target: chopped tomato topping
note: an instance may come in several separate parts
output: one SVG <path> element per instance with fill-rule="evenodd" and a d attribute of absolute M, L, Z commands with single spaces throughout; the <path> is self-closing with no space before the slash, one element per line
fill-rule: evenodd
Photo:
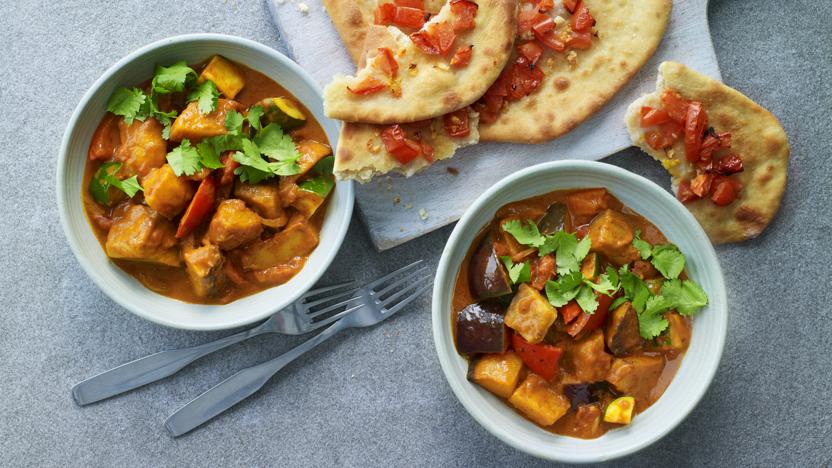
<path fill-rule="evenodd" d="M 540 68 L 535 66 L 522 57 L 519 57 L 513 66 L 513 74 L 508 96 L 510 100 L 518 100 L 533 93 L 540 85 L 544 77 L 544 75 Z"/>
<path fill-rule="evenodd" d="M 690 185 L 690 190 L 698 197 L 705 197 L 710 191 L 711 187 L 714 177 L 712 174 L 703 173 L 698 175 L 691 180 Z"/>
<path fill-rule="evenodd" d="M 714 181 L 712 185 L 711 199 L 718 207 L 726 206 L 730 204 L 736 199 L 737 193 L 735 186 L 730 178 L 726 176 L 718 176 Z"/>
<path fill-rule="evenodd" d="M 396 5 L 406 7 L 414 8 L 424 10 L 424 0 L 394 0 Z"/>
<path fill-rule="evenodd" d="M 649 146 L 654 149 L 659 150 L 667 148 L 673 145 L 683 133 L 681 126 L 672 121 L 670 121 L 660 124 L 658 129 L 649 131 L 645 134 L 645 138 Z"/>
<path fill-rule="evenodd" d="M 530 42 L 525 42 L 519 45 L 517 49 L 520 56 L 524 57 L 528 62 L 535 65 L 543 54 L 543 48 L 537 43 L 533 41 L 528 41 Z"/>
<path fill-rule="evenodd" d="M 425 23 L 425 13 L 423 9 L 406 6 L 398 6 L 391 3 L 383 3 L 376 9 L 374 17 L 374 23 L 382 25 L 393 25 L 410 28 L 418 29 L 423 27 Z"/>
<path fill-rule="evenodd" d="M 714 167 L 715 171 L 723 175 L 729 175 L 740 172 L 744 170 L 742 159 L 737 154 L 732 154 L 724 157 L 717 161 Z"/>
<path fill-rule="evenodd" d="M 580 49 L 582 50 L 591 48 L 592 42 L 592 37 L 593 37 L 591 32 L 583 32 L 573 31 L 570 36 L 566 43 L 566 47 L 573 49 Z"/>
<path fill-rule="evenodd" d="M 687 203 L 696 200 L 700 198 L 692 191 L 690 181 L 685 180 L 680 183 L 677 190 L 677 198 L 683 203 Z"/>
<path fill-rule="evenodd" d="M 547 47 L 557 51 L 561 51 L 565 50 L 566 46 L 563 41 L 561 41 L 555 37 L 554 31 L 556 24 L 551 16 L 543 14 L 537 14 L 531 29 L 534 35 L 541 43 Z"/>
<path fill-rule="evenodd" d="M 378 51 L 381 58 L 378 63 L 379 63 L 382 70 L 390 77 L 396 79 L 399 67 L 397 62 L 391 49 L 386 47 L 384 48 L 379 48 Z"/>
<path fill-rule="evenodd" d="M 665 110 L 668 114 L 670 118 L 680 124 L 683 124 L 686 120 L 688 101 L 683 98 L 676 92 L 668 89 L 663 92 L 661 98 L 662 103 Z"/>
<path fill-rule="evenodd" d="M 424 53 L 432 55 L 447 55 L 451 49 L 456 36 L 453 27 L 446 22 L 442 22 L 431 25 L 428 30 L 421 30 L 409 35 L 413 41 Z"/>
<path fill-rule="evenodd" d="M 699 160 L 699 154 L 701 147 L 704 133 L 707 128 L 708 118 L 703 106 L 701 102 L 693 101 L 688 106 L 684 128 L 684 133 L 685 151 L 687 160 L 691 162 L 695 162 Z"/>
<path fill-rule="evenodd" d="M 435 153 L 434 148 L 430 145 L 426 143 L 422 142 L 421 145 L 422 157 L 430 163 L 433 163 L 435 160 Z"/>
<path fill-rule="evenodd" d="M 429 162 L 433 162 L 433 148 L 427 145 L 406 137 L 405 133 L 401 126 L 397 124 L 388 127 L 383 130 L 381 136 L 382 141 L 387 151 L 398 161 L 402 164 L 407 164 L 420 156 L 424 156 Z"/>
<path fill-rule="evenodd" d="M 453 29 L 457 31 L 461 31 L 473 29 L 475 26 L 475 17 L 479 6 L 475 3 L 467 0 L 451 0 L 451 12 L 454 16 L 453 25 Z"/>
<path fill-rule="evenodd" d="M 573 31 L 583 32 L 590 31 L 596 22 L 582 0 L 580 0 L 571 18 L 570 23 Z"/>
<path fill-rule="evenodd" d="M 532 28 L 538 19 L 539 15 L 537 9 L 531 8 L 522 9 L 518 15 L 518 36 L 524 35 L 530 32 Z"/>
<path fill-rule="evenodd" d="M 559 361 L 563 353 L 562 348 L 547 344 L 533 344 L 528 342 L 517 333 L 512 334 L 512 346 L 515 352 L 532 372 L 547 380 L 551 380 L 558 375 L 559 369 Z"/>
<path fill-rule="evenodd" d="M 649 127 L 661 124 L 669 121 L 670 117 L 666 111 L 660 108 L 656 108 L 647 106 L 643 106 L 641 109 L 641 116 L 640 123 L 641 127 Z"/>
<path fill-rule="evenodd" d="M 571 14 L 575 13 L 577 7 L 579 2 L 579 0 L 563 0 L 563 4 L 566 10 Z"/>
<path fill-rule="evenodd" d="M 393 23 L 395 16 L 397 8 L 395 4 L 389 3 L 385 3 L 378 6 L 374 14 L 374 23 L 381 25 L 389 25 Z"/>
<path fill-rule="evenodd" d="M 347 89 L 351 92 L 358 95 L 370 95 L 381 91 L 387 88 L 388 84 L 381 81 L 370 76 L 369 76 L 352 86 L 347 86 Z"/>
<path fill-rule="evenodd" d="M 556 25 L 553 18 L 551 16 L 543 14 L 538 14 L 535 19 L 533 24 L 532 29 L 536 34 L 544 34 L 551 31 L 555 29 Z"/>
<path fill-rule="evenodd" d="M 550 10 L 555 7 L 554 6 L 554 0 L 539 0 L 538 9 L 539 11 L 544 12 Z"/>
<path fill-rule="evenodd" d="M 445 115 L 443 119 L 445 129 L 449 136 L 454 137 L 467 137 L 470 133 L 468 108 L 464 108 Z"/>
<path fill-rule="evenodd" d="M 449 65 L 456 67 L 463 67 L 467 66 L 470 62 L 472 57 L 473 46 L 467 46 L 458 48 L 451 60 Z"/>

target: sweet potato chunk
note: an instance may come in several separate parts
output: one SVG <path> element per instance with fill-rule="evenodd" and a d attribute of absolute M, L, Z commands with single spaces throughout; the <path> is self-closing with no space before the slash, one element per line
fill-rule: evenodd
<path fill-rule="evenodd" d="M 239 182 L 235 185 L 234 196 L 242 200 L 250 207 L 261 216 L 268 219 L 278 219 L 286 216 L 281 204 L 278 185 L 274 182 L 266 182 L 258 184 L 251 184 Z"/>
<path fill-rule="evenodd" d="M 517 294 L 513 298 L 506 314 L 505 321 L 506 325 L 513 329 L 530 343 L 540 343 L 557 317 L 557 311 L 542 294 L 527 284 L 523 283 L 519 287 Z"/>
<path fill-rule="evenodd" d="M 687 349 L 690 343 L 691 337 L 691 331 L 688 320 L 675 312 L 668 312 L 664 317 L 669 325 L 668 329 L 654 341 L 658 344 L 651 349 L 666 351 L 674 350 L 677 351 L 683 351 Z"/>
<path fill-rule="evenodd" d="M 256 242 L 243 251 L 240 260 L 241 266 L 247 270 L 263 270 L 287 263 L 294 258 L 306 256 L 318 245 L 319 238 L 317 230 L 305 222 L 292 221 L 284 230 L 277 233 L 272 238 Z"/>
<path fill-rule="evenodd" d="M 639 258 L 638 252 L 632 244 L 634 233 L 632 228 L 625 217 L 621 213 L 611 210 L 605 210 L 593 220 L 589 227 L 588 234 L 592 243 L 592 250 L 604 254 L 611 260 L 619 264 L 629 263 Z"/>
<path fill-rule="evenodd" d="M 565 415 L 570 408 L 570 402 L 564 395 L 560 393 L 544 379 L 536 374 L 530 373 L 523 382 L 513 393 L 509 399 L 510 403 L 530 419 L 542 426 L 549 426 Z"/>
<path fill-rule="evenodd" d="M 189 103 L 172 124 L 170 134 L 170 140 L 178 142 L 185 138 L 189 139 L 193 143 L 201 141 L 203 139 L 214 136 L 227 134 L 226 121 L 226 117 L 229 111 L 234 110 L 239 111 L 243 108 L 238 102 L 220 98 L 216 110 L 206 114 L 199 113 L 197 101 Z"/>
<path fill-rule="evenodd" d="M 119 117 L 113 114 L 108 112 L 99 124 L 94 133 L 92 139 L 88 152 L 88 156 L 90 160 L 106 160 L 112 158 L 116 148 L 120 142 L 119 130 L 118 125 Z"/>
<path fill-rule="evenodd" d="M 570 366 L 578 381 L 588 383 L 604 380 L 610 368 L 612 357 L 605 350 L 604 336 L 602 331 L 599 329 L 568 347 L 565 355 L 564 364 Z"/>
<path fill-rule="evenodd" d="M 176 229 L 175 225 L 149 207 L 142 205 L 132 205 L 123 216 L 115 221 L 109 231 L 105 245 L 105 250 L 110 258 L 145 262 L 171 266 L 179 266 L 180 262 L 175 234 Z"/>
<path fill-rule="evenodd" d="M 300 156 L 298 163 L 300 169 L 299 176 L 304 174 L 314 167 L 320 160 L 333 153 L 330 146 L 313 140 L 305 140 L 307 139 L 299 141 L 296 145 Z"/>
<path fill-rule="evenodd" d="M 187 273 L 191 282 L 194 292 L 201 297 L 209 297 L 216 293 L 219 276 L 223 268 L 224 258 L 218 246 L 210 244 L 194 248 L 192 247 L 183 247 L 183 258 L 186 268 Z"/>
<path fill-rule="evenodd" d="M 148 118 L 144 121 L 134 120 L 130 125 L 126 124 L 122 118 L 118 122 L 118 126 L 121 144 L 115 151 L 115 159 L 123 163 L 120 173 L 127 177 L 137 174 L 140 178 L 147 175 L 153 169 L 161 166 L 166 162 L 167 144 L 162 135 L 162 126 L 155 118 Z"/>
<path fill-rule="evenodd" d="M 636 398 L 640 402 L 648 402 L 652 390 L 656 385 L 665 365 L 665 359 L 660 356 L 653 356 L 642 355 L 630 357 L 618 358 L 614 360 L 606 378 L 619 392 Z"/>
<path fill-rule="evenodd" d="M 194 194 L 195 190 L 191 182 L 183 178 L 177 177 L 169 164 L 154 169 L 142 180 L 141 184 L 144 190 L 145 202 L 152 208 L 164 216 L 170 219 L 179 214 L 187 206 Z"/>
<path fill-rule="evenodd" d="M 509 399 L 518 384 L 523 365 L 521 358 L 511 351 L 501 354 L 486 354 L 471 363 L 468 378 L 482 387 L 500 397 Z"/>
<path fill-rule="evenodd" d="M 242 200 L 234 199 L 229 199 L 221 202 L 212 218 L 207 231 L 207 238 L 209 242 L 214 244 L 225 250 L 231 250 L 257 239 L 262 231 L 262 226 L 259 216 L 245 205 Z"/>
<path fill-rule="evenodd" d="M 615 356 L 620 356 L 631 353 L 641 347 L 641 341 L 639 330 L 638 317 L 631 303 L 629 301 L 622 304 L 613 311 L 607 322 L 605 330 L 605 338 L 607 346 Z"/>
<path fill-rule="evenodd" d="M 200 75 L 197 82 L 200 83 L 209 80 L 213 82 L 222 95 L 230 99 L 234 99 L 239 92 L 245 87 L 245 79 L 243 73 L 233 63 L 221 56 L 214 56 L 209 62 Z"/>

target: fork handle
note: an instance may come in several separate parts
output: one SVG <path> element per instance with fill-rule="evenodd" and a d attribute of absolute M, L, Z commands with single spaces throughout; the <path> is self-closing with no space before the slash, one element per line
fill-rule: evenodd
<path fill-rule="evenodd" d="M 322 343 L 347 327 L 345 322 L 342 318 L 311 339 L 276 358 L 242 370 L 229 377 L 191 401 L 171 415 L 165 422 L 165 426 L 172 436 L 177 437 L 186 433 L 205 423 L 258 391 L 273 376 L 281 369 L 305 353 Z"/>
<path fill-rule="evenodd" d="M 82 406 L 114 396 L 170 376 L 201 357 L 268 331 L 263 322 L 260 326 L 211 342 L 191 347 L 173 350 L 162 351 L 127 363 L 87 379 L 75 385 L 72 389 L 72 395 L 77 404 Z"/>

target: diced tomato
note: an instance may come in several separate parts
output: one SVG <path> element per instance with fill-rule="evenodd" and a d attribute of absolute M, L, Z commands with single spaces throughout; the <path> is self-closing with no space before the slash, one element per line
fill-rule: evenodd
<path fill-rule="evenodd" d="M 732 154 L 724 157 L 717 161 L 714 167 L 715 171 L 723 175 L 729 175 L 740 172 L 744 170 L 742 159 L 737 154 Z"/>
<path fill-rule="evenodd" d="M 536 39 L 538 39 L 542 44 L 551 49 L 556 51 L 561 52 L 566 50 L 566 43 L 556 38 L 553 32 L 550 31 L 544 34 L 538 34 L 536 31 L 534 34 Z"/>
<path fill-rule="evenodd" d="M 386 47 L 378 49 L 379 55 L 380 58 L 378 62 L 382 70 L 390 77 L 395 79 L 397 76 L 399 65 L 395 59 L 393 51 L 389 48 Z"/>
<path fill-rule="evenodd" d="M 687 160 L 691 162 L 695 162 L 699 160 L 699 152 L 701 148 L 704 133 L 707 128 L 708 119 L 703 104 L 697 101 L 692 101 L 688 106 L 684 128 L 684 133 L 685 151 Z"/>
<path fill-rule="evenodd" d="M 566 47 L 573 49 L 585 50 L 591 48 L 592 44 L 592 37 L 593 37 L 591 32 L 583 32 L 573 31 L 570 36 L 566 43 Z"/>
<path fill-rule="evenodd" d="M 395 4 L 389 3 L 384 3 L 379 5 L 374 14 L 374 23 L 381 25 L 388 25 L 392 24 L 395 18 L 397 8 Z"/>
<path fill-rule="evenodd" d="M 729 205 L 736 199 L 737 193 L 734 185 L 728 176 L 718 176 L 712 185 L 711 198 L 714 204 L 721 207 Z"/>
<path fill-rule="evenodd" d="M 580 0 L 571 18 L 570 23 L 573 31 L 577 31 L 581 32 L 590 31 L 596 22 L 582 0 Z"/>
<path fill-rule="evenodd" d="M 571 14 L 575 12 L 579 2 L 579 0 L 563 0 L 563 4 L 566 10 Z"/>
<path fill-rule="evenodd" d="M 417 9 L 424 10 L 424 0 L 394 0 L 396 5 L 404 7 L 416 8 Z"/>
<path fill-rule="evenodd" d="M 404 131 L 400 125 L 393 125 L 386 128 L 382 131 L 381 138 L 387 151 L 398 161 L 402 164 L 406 164 L 417 158 L 423 153 L 419 143 L 406 137 Z"/>
<path fill-rule="evenodd" d="M 540 85 L 544 77 L 543 72 L 537 67 L 528 62 L 525 58 L 519 57 L 513 66 L 511 83 L 508 90 L 509 94 L 508 98 L 511 100 L 518 100 L 533 93 Z"/>
<path fill-rule="evenodd" d="M 409 28 L 419 29 L 423 27 L 425 23 L 425 14 L 424 10 L 407 7 L 397 7 L 393 20 L 393 24 L 404 27 Z"/>
<path fill-rule="evenodd" d="M 536 35 L 539 34 L 544 34 L 554 30 L 556 26 L 554 20 L 551 16 L 543 14 L 538 14 L 535 18 L 532 28 Z"/>
<path fill-rule="evenodd" d="M 687 203 L 696 200 L 700 198 L 692 191 L 691 186 L 691 182 L 687 180 L 680 182 L 677 191 L 677 198 L 683 203 Z"/>
<path fill-rule="evenodd" d="M 515 333 L 512 336 L 512 346 L 514 351 L 531 371 L 547 380 L 552 380 L 558 375 L 559 369 L 559 361 L 563 353 L 563 349 L 556 346 L 545 344 L 531 344 L 524 339 L 519 334 Z"/>
<path fill-rule="evenodd" d="M 220 185 L 226 186 L 232 184 L 234 181 L 234 172 L 240 165 L 237 161 L 233 159 L 234 151 L 228 151 L 223 154 L 222 161 L 223 165 L 220 181 Z"/>
<path fill-rule="evenodd" d="M 559 309 L 559 311 L 562 317 L 565 324 L 569 324 L 579 316 L 582 312 L 582 310 L 576 301 L 572 300 Z"/>
<path fill-rule="evenodd" d="M 523 8 L 518 15 L 518 36 L 524 35 L 530 32 L 532 28 L 538 19 L 539 15 L 537 9 L 533 8 Z"/>
<path fill-rule="evenodd" d="M 596 292 L 595 294 L 598 301 L 598 306 L 593 314 L 581 313 L 577 319 L 567 326 L 567 332 L 570 336 L 574 337 L 584 332 L 592 331 L 602 326 L 605 322 L 613 298 Z"/>
<path fill-rule="evenodd" d="M 554 6 L 554 0 L 539 0 L 538 9 L 539 11 L 544 12 L 550 10 L 555 7 Z"/>
<path fill-rule="evenodd" d="M 690 190 L 698 197 L 703 197 L 707 196 L 710 191 L 711 187 L 714 177 L 712 174 L 705 173 L 695 176 L 690 182 Z"/>
<path fill-rule="evenodd" d="M 116 148 L 120 142 L 120 137 L 118 129 L 118 116 L 108 112 L 100 122 L 95 131 L 88 151 L 88 158 L 91 160 L 104 160 L 112 158 Z"/>
<path fill-rule="evenodd" d="M 175 234 L 175 238 L 183 238 L 189 234 L 207 219 L 214 208 L 214 204 L 216 197 L 217 183 L 214 177 L 209 174 L 200 184 L 195 194 L 181 219 L 177 230 Z"/>
<path fill-rule="evenodd" d="M 432 163 L 435 161 L 435 152 L 434 148 L 430 145 L 426 143 L 422 142 L 420 146 L 421 148 L 422 156 L 427 162 Z"/>
<path fill-rule="evenodd" d="M 553 254 L 549 254 L 542 257 L 535 258 L 531 263 L 531 278 L 530 285 L 538 290 L 542 290 L 545 286 L 546 282 L 552 277 L 555 269 L 555 260 Z"/>
<path fill-rule="evenodd" d="M 473 29 L 475 26 L 475 17 L 479 6 L 475 3 L 467 0 L 451 0 L 451 12 L 454 16 L 453 23 L 453 29 L 457 31 L 463 31 Z"/>
<path fill-rule="evenodd" d="M 662 124 L 660 124 L 658 129 L 649 131 L 645 134 L 645 138 L 649 146 L 654 149 L 658 150 L 667 148 L 671 146 L 681 137 L 683 132 L 681 127 L 673 121 L 669 121 Z"/>
<path fill-rule="evenodd" d="M 707 135 L 702 141 L 699 152 L 698 160 L 703 161 L 711 161 L 713 157 L 713 153 L 720 148 L 720 142 L 717 138 L 712 135 Z"/>
<path fill-rule="evenodd" d="M 381 91 L 387 88 L 388 84 L 381 81 L 370 76 L 369 76 L 352 86 L 347 86 L 347 89 L 351 92 L 358 95 L 370 95 Z"/>
<path fill-rule="evenodd" d="M 450 65 L 454 67 L 463 67 L 467 66 L 470 62 L 472 57 L 473 46 L 467 46 L 458 48 L 451 60 Z"/>
<path fill-rule="evenodd" d="M 409 35 L 413 41 L 424 53 L 432 55 L 447 55 L 451 49 L 456 36 L 452 26 L 445 22 L 433 24 L 426 30 L 421 30 Z"/>
<path fill-rule="evenodd" d="M 466 137 L 470 135 L 469 116 L 467 107 L 448 114 L 443 117 L 443 121 L 445 129 L 449 136 L 457 138 Z"/>
<path fill-rule="evenodd" d="M 527 60 L 532 64 L 536 64 L 542 55 L 543 53 L 543 48 L 537 43 L 533 41 L 529 41 L 521 44 L 517 47 L 519 55 L 523 57 Z"/>
<path fill-rule="evenodd" d="M 660 108 L 656 108 L 647 106 L 643 106 L 640 111 L 641 115 L 640 124 L 643 128 L 649 127 L 661 124 L 669 121 L 670 117 L 666 111 Z"/>
<path fill-rule="evenodd" d="M 688 102 L 673 90 L 667 89 L 662 93 L 661 100 L 664 108 L 667 112 L 670 118 L 680 124 L 684 124 L 686 119 Z"/>

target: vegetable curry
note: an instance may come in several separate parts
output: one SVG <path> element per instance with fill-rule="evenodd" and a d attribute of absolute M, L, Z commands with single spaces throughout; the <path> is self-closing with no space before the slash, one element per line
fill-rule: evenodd
<path fill-rule="evenodd" d="M 85 174 L 86 191 L 82 195 L 90 225 L 112 261 L 151 290 L 190 303 L 226 303 L 285 282 L 299 272 L 318 242 L 327 200 L 334 186 L 331 150 L 324 131 L 307 110 L 280 85 L 259 72 L 216 55 L 206 62 L 191 67 L 182 61 L 169 66 L 157 66 L 152 79 L 135 88 L 117 88 L 92 139 Z"/>
<path fill-rule="evenodd" d="M 691 315 L 707 303 L 707 295 L 684 273 L 685 257 L 651 222 L 625 206 L 603 188 L 572 191 L 559 191 L 505 205 L 477 238 L 461 266 L 454 289 L 452 318 L 457 351 L 469 359 L 469 379 L 507 402 L 528 419 L 549 431 L 578 438 L 597 438 L 609 430 L 631 422 L 632 417 L 656 402 L 673 379 L 691 340 Z"/>

